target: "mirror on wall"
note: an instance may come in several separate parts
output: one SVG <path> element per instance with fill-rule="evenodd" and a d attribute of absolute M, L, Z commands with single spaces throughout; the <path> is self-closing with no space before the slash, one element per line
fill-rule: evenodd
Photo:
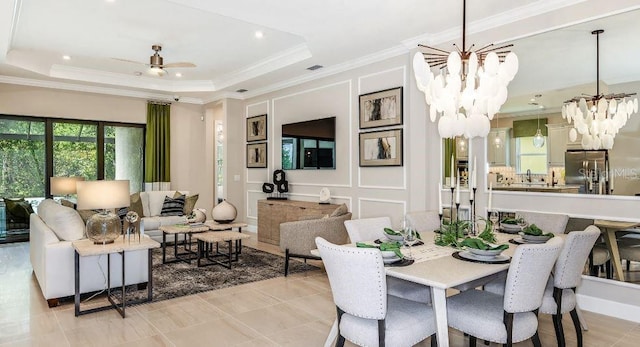
<path fill-rule="evenodd" d="M 518 73 L 509 86 L 509 97 L 498 115 L 491 121 L 491 131 L 487 139 L 488 182 L 493 182 L 493 189 L 532 192 L 586 194 L 608 194 L 630 196 L 640 195 L 640 130 L 640 115 L 633 113 L 615 137 L 613 147 L 609 150 L 583 150 L 582 135 L 578 134 L 572 142 L 569 135 L 575 122 L 570 123 L 562 115 L 561 108 L 564 102 L 578 96 L 595 95 L 598 86 L 601 94 L 640 93 L 640 66 L 637 62 L 640 50 L 640 11 L 636 10 L 566 27 L 513 41 L 513 51 L 518 55 L 520 66 Z M 598 29 L 605 30 L 599 37 L 599 85 L 596 77 L 597 63 L 596 35 L 591 32 Z M 534 145 L 534 138 L 539 128 L 544 137 L 543 145 Z"/>
<path fill-rule="evenodd" d="M 281 149 L 282 161 L 282 167 L 284 170 L 307 169 L 335 169 L 336 157 L 336 140 L 335 117 L 318 119 L 282 125 L 282 145 Z"/>
<path fill-rule="evenodd" d="M 443 138 L 441 142 L 443 163 L 442 168 L 442 187 L 451 187 L 452 177 L 455 185 L 459 179 L 460 183 L 460 186 L 467 189 L 470 181 L 470 174 L 472 167 L 472 161 L 469 160 L 471 151 L 470 146 L 470 141 L 462 136 L 454 138 Z"/>

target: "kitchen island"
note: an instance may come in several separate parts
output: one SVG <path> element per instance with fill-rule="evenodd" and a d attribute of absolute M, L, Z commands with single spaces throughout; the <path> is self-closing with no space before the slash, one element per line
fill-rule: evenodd
<path fill-rule="evenodd" d="M 501 184 L 493 186 L 493 190 L 508 191 L 519 191 L 536 192 L 559 193 L 572 193 L 577 194 L 579 191 L 579 185 L 563 185 L 547 186 L 546 184 L 538 183 L 534 183 L 530 184 L 526 183 L 517 183 L 515 184 Z"/>

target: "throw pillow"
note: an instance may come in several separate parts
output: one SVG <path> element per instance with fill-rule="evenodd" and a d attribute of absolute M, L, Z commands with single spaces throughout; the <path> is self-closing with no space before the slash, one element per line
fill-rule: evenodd
<path fill-rule="evenodd" d="M 160 216 L 180 216 L 184 214 L 185 197 L 186 196 L 182 195 L 180 197 L 174 198 L 165 197 Z"/>
<path fill-rule="evenodd" d="M 61 205 L 71 208 L 77 209 L 76 208 L 76 204 L 71 201 L 65 199 L 61 199 L 60 201 Z"/>
<path fill-rule="evenodd" d="M 142 200 L 141 199 L 139 191 L 138 193 L 131 194 L 130 198 L 130 202 L 129 211 L 135 211 L 141 219 L 144 216 Z"/>
<path fill-rule="evenodd" d="M 9 214 L 8 218 L 14 217 L 23 220 L 28 220 L 30 215 L 30 214 L 34 212 L 30 204 L 22 198 L 15 199 L 3 198 L 6 208 L 6 209 Z"/>
<path fill-rule="evenodd" d="M 42 220 L 56 235 L 60 240 L 67 241 L 72 241 L 84 238 L 85 225 L 78 213 L 74 209 L 66 207 L 53 201 L 52 199 L 45 199 L 38 205 L 38 214 Z"/>
<path fill-rule="evenodd" d="M 77 211 L 81 218 L 84 224 L 86 225 L 87 221 L 95 214 L 99 212 L 95 210 L 77 210 Z"/>
<path fill-rule="evenodd" d="M 196 195 L 187 196 L 185 200 L 184 213 L 186 215 L 191 215 L 192 213 L 196 203 L 199 197 L 199 194 L 194 194 Z"/>
<path fill-rule="evenodd" d="M 347 204 L 342 204 L 334 210 L 330 215 L 330 217 L 336 217 L 341 216 L 347 213 L 348 213 L 348 209 L 346 205 Z"/>
<path fill-rule="evenodd" d="M 122 207 L 116 210 L 116 214 L 119 218 L 121 222 L 125 219 L 124 218 L 128 212 L 129 211 L 129 207 Z"/>

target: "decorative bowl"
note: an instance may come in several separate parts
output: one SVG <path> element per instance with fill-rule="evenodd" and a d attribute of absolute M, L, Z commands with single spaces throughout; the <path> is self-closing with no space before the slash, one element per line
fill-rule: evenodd
<path fill-rule="evenodd" d="M 402 241 L 404 240 L 402 235 L 394 235 L 386 233 L 385 232 L 385 236 L 389 239 L 395 241 Z"/>
<path fill-rule="evenodd" d="M 504 251 L 503 249 L 491 250 L 484 250 L 472 248 L 467 248 L 467 251 L 477 256 L 484 257 L 488 258 L 497 256 L 503 252 Z"/>
<path fill-rule="evenodd" d="M 540 236 L 525 234 L 527 233 L 522 233 L 521 235 L 523 240 L 527 241 L 536 242 L 545 242 L 549 240 L 552 236 L 553 235 L 538 235 Z"/>
<path fill-rule="evenodd" d="M 500 223 L 500 229 L 501 229 L 507 232 L 518 232 L 522 230 L 521 226 L 517 225 L 511 224 Z"/>

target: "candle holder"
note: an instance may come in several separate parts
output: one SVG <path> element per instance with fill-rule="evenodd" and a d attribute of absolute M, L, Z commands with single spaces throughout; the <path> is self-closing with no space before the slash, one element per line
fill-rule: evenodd
<path fill-rule="evenodd" d="M 455 187 L 452 185 L 450 188 L 451 192 L 450 209 L 450 222 L 453 222 L 453 215 L 454 199 L 454 195 Z"/>
<path fill-rule="evenodd" d="M 459 209 L 460 203 L 455 203 L 456 209 L 456 224 L 458 224 L 459 220 Z"/>
<path fill-rule="evenodd" d="M 474 200 L 473 198 L 468 201 L 470 201 L 471 213 L 470 220 L 471 226 L 470 235 L 472 236 L 476 236 L 475 223 L 474 214 L 473 216 L 474 204 Z"/>
<path fill-rule="evenodd" d="M 471 206 L 471 215 L 472 229 L 475 235 L 477 230 L 476 229 L 476 204 L 475 204 L 473 199 L 470 200 Z M 474 198 L 476 195 L 477 188 L 473 187 L 475 188 L 472 188 Z"/>
<path fill-rule="evenodd" d="M 439 213 L 439 225 L 440 223 L 439 228 L 439 233 L 442 233 L 443 219 L 443 214 L 441 213 Z"/>

